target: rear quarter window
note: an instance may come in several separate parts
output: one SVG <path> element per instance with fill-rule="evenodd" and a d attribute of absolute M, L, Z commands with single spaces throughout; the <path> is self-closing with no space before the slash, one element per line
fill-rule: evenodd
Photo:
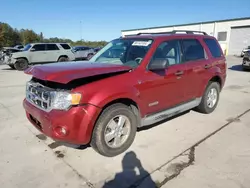
<path fill-rule="evenodd" d="M 66 50 L 67 50 L 72 48 L 67 44 L 59 44 Z"/>
<path fill-rule="evenodd" d="M 219 45 L 215 39 L 210 39 L 206 38 L 208 39 L 203 39 L 210 51 L 213 57 L 217 58 L 222 56 L 223 55 L 221 51 L 221 49 Z"/>

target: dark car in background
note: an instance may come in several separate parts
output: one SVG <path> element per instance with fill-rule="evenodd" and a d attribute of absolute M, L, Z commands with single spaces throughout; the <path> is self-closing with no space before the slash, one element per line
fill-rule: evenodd
<path fill-rule="evenodd" d="M 248 47 L 243 49 L 241 53 L 241 57 L 244 57 L 245 53 L 249 51 L 250 50 L 250 46 L 248 46 Z"/>
<path fill-rule="evenodd" d="M 245 70 L 250 70 L 250 49 L 247 51 L 245 51 L 242 64 L 242 69 Z"/>
<path fill-rule="evenodd" d="M 84 46 L 76 46 L 72 48 L 73 53 L 74 53 L 76 61 L 77 60 L 89 60 L 95 53 L 94 49 L 90 47 Z"/>
<path fill-rule="evenodd" d="M 94 47 L 94 52 L 95 54 L 103 48 L 101 47 L 96 47 L 95 49 Z"/>

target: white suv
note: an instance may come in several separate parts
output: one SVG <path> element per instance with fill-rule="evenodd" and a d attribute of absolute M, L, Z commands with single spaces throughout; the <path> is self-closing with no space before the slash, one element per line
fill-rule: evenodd
<path fill-rule="evenodd" d="M 11 68 L 19 70 L 24 70 L 29 67 L 27 66 L 30 64 L 36 64 L 56 62 L 71 61 L 75 60 L 75 56 L 69 44 L 63 43 L 33 43 L 31 44 L 27 44 L 21 52 L 13 53 L 10 57 L 8 61 L 6 62 Z"/>

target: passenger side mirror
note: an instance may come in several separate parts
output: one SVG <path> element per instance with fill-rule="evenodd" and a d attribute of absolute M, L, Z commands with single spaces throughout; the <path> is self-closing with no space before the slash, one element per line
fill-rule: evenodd
<path fill-rule="evenodd" d="M 30 51 L 33 52 L 35 51 L 35 48 L 31 48 Z"/>
<path fill-rule="evenodd" d="M 151 61 L 148 67 L 148 69 L 152 71 L 155 70 L 162 70 L 167 68 L 169 64 L 169 63 L 167 59 L 153 59 L 155 60 Z"/>

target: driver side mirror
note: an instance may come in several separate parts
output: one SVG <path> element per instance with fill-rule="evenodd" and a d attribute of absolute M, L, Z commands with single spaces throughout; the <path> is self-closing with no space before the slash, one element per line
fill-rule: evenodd
<path fill-rule="evenodd" d="M 169 65 L 169 63 L 167 59 L 155 59 L 151 61 L 148 67 L 148 69 L 152 71 L 157 70 L 162 70 L 166 69 Z"/>
<path fill-rule="evenodd" d="M 35 51 L 35 48 L 31 48 L 30 51 L 33 52 Z"/>

